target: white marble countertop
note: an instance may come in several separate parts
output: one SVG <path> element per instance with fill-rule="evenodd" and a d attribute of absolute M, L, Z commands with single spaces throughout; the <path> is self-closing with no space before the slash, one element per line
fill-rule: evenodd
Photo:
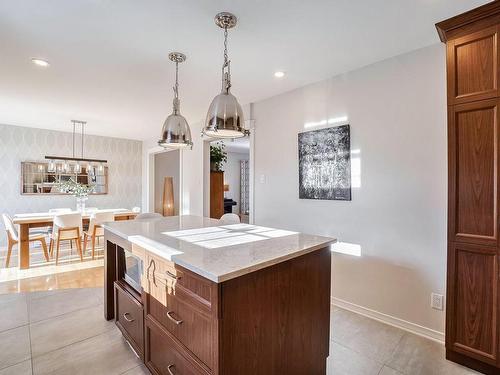
<path fill-rule="evenodd" d="M 219 226 L 219 221 L 214 219 L 188 215 L 141 220 L 120 221 L 103 224 L 104 228 L 116 235 L 153 253 L 215 282 L 219 283 L 308 253 L 330 245 L 337 241 L 331 238 L 245 224 L 237 224 L 225 226 Z"/>

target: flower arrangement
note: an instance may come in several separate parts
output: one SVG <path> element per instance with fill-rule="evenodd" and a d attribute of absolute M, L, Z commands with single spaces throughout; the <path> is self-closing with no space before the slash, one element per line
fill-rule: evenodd
<path fill-rule="evenodd" d="M 222 169 L 222 165 L 227 162 L 227 152 L 224 150 L 225 146 L 223 142 L 218 142 L 214 145 L 210 145 L 210 156 L 211 170 L 214 171 L 221 171 Z"/>
<path fill-rule="evenodd" d="M 58 183 L 57 187 L 61 192 L 70 194 L 78 198 L 87 198 L 89 194 L 94 191 L 94 186 L 90 186 L 76 182 L 76 181 L 70 178 L 69 180 Z"/>

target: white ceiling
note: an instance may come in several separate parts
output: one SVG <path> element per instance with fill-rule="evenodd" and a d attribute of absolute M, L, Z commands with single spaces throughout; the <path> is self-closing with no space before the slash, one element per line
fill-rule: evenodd
<path fill-rule="evenodd" d="M 88 120 L 87 133 L 137 139 L 146 139 L 159 136 L 162 123 L 171 110 L 172 85 L 174 66 L 167 59 L 168 52 L 176 50 L 186 53 L 189 59 L 180 66 L 182 112 L 191 123 L 203 118 L 211 100 L 220 89 L 220 67 L 222 60 L 222 31 L 214 25 L 213 16 L 220 11 L 231 11 L 239 17 L 238 26 L 229 33 L 229 53 L 232 61 L 233 91 L 242 104 L 256 101 L 399 54 L 439 42 L 434 26 L 436 22 L 488 2 L 479 0 L 319 0 L 315 1 L 293 0 L 147 0 L 143 1 L 131 0 L 13 0 L 0 2 L 0 123 L 64 130 L 70 130 L 70 119 Z M 30 63 L 33 56 L 47 59 L 52 65 L 44 69 Z M 285 79 L 277 79 L 272 76 L 277 69 L 286 71 Z"/>
<path fill-rule="evenodd" d="M 226 139 L 222 140 L 226 147 L 226 151 L 231 152 L 241 153 L 245 153 L 248 154 L 250 149 L 250 144 L 249 137 L 241 137 L 243 138 L 231 139 Z"/>

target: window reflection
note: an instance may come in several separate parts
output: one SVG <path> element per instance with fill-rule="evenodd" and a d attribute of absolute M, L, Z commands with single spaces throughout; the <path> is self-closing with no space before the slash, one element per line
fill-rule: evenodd
<path fill-rule="evenodd" d="M 174 238 L 201 246 L 209 249 L 236 245 L 293 235 L 297 234 L 297 232 L 289 231 L 257 226 L 248 224 L 235 224 L 217 227 L 200 228 L 188 230 L 165 232 L 163 234 Z"/>

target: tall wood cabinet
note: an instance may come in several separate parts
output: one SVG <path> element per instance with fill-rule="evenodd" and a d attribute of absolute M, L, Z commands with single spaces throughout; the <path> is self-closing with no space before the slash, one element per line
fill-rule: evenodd
<path fill-rule="evenodd" d="M 210 218 L 220 219 L 224 212 L 224 171 L 211 171 L 210 174 Z"/>
<path fill-rule="evenodd" d="M 498 111 L 500 96 L 498 85 L 499 62 L 498 39 L 500 28 L 500 0 L 436 24 L 441 39 L 447 47 L 448 161 L 448 253 L 447 276 L 446 345 L 446 358 L 488 374 L 500 374 L 498 313 L 499 309 L 498 289 L 499 275 L 498 264 L 500 245 L 498 238 L 499 175 L 498 154 L 499 144 Z"/>

